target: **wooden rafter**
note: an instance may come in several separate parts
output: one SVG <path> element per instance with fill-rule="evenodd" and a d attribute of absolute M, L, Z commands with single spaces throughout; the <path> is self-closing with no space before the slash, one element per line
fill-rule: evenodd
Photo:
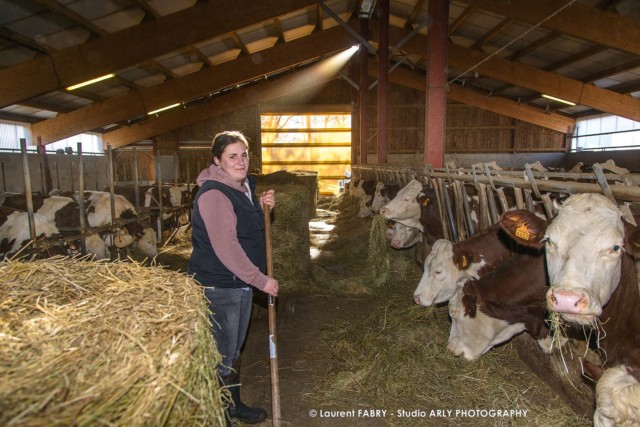
<path fill-rule="evenodd" d="M 343 28 L 338 26 L 333 28 L 266 49 L 262 51 L 263 62 L 256 64 L 252 62 L 251 56 L 244 55 L 234 60 L 212 67 L 206 67 L 194 73 L 150 87 L 131 90 L 125 94 L 105 100 L 37 124 L 32 130 L 33 136 L 39 136 L 45 144 L 101 126 L 145 115 L 148 111 L 178 102 L 182 102 L 251 80 L 275 71 L 284 69 L 347 48 L 353 44 L 353 40 Z"/>
<path fill-rule="evenodd" d="M 161 16 L 154 8 L 150 6 L 146 0 L 132 0 L 133 2 L 134 3 L 144 11 L 146 16 L 148 16 L 154 19 L 158 19 L 162 17 Z"/>
<path fill-rule="evenodd" d="M 209 103 L 197 105 L 189 108 L 166 112 L 158 117 L 147 120 L 135 126 L 118 129 L 103 136 L 103 142 L 114 148 L 118 148 L 180 128 L 232 111 L 252 105 L 258 102 L 265 102 L 287 94 L 316 87 L 336 78 L 337 76 L 305 69 L 303 69 L 280 78 L 266 81 L 258 85 L 254 85 L 234 91 L 228 94 L 212 99 Z"/>
<path fill-rule="evenodd" d="M 240 49 L 243 54 L 247 55 L 250 53 L 246 45 L 237 33 L 238 32 L 231 32 L 231 37 L 238 48 Z"/>
<path fill-rule="evenodd" d="M 47 54 L 48 50 L 46 47 L 39 44 L 32 39 L 24 36 L 16 32 L 10 30 L 5 27 L 0 27 L 0 38 L 1 38 L 41 54 Z"/>
<path fill-rule="evenodd" d="M 7 69 L 0 70 L 0 79 L 3 83 L 3 90 L 0 94 L 0 107 L 13 104 L 22 100 L 43 94 L 145 61 L 198 42 L 220 36 L 235 30 L 286 14 L 316 3 L 314 0 L 292 0 L 285 2 L 257 2 L 253 0 L 217 0 L 197 4 L 185 10 L 86 42 L 80 45 L 54 52 L 49 55 L 29 61 Z M 98 63 L 94 58 L 102 58 Z M 154 44 L 147 41 L 154 40 Z"/>
<path fill-rule="evenodd" d="M 475 12 L 476 8 L 472 6 L 468 6 L 456 19 L 449 27 L 449 35 L 452 35 L 470 16 Z"/>
<path fill-rule="evenodd" d="M 458 85 L 450 85 L 448 98 L 455 101 L 460 102 L 530 123 L 550 129 L 565 133 L 576 124 L 574 120 L 557 114 L 548 114 L 542 110 L 523 105 L 498 97 L 490 97 L 483 93 L 472 89 L 464 88 Z M 389 76 L 390 81 L 396 84 L 422 91 L 426 91 L 426 81 L 424 73 L 411 71 L 403 68 L 396 68 Z M 377 77 L 377 63 L 369 64 L 369 72 L 371 76 Z"/>
<path fill-rule="evenodd" d="M 640 27 L 635 19 L 604 12 L 596 8 L 577 2 L 560 12 L 554 15 L 568 3 L 564 0 L 538 0 L 533 8 L 530 0 L 464 0 L 468 5 L 517 20 L 530 23 L 535 25 L 541 23 L 543 27 L 589 41 L 635 54 L 640 56 Z"/>
<path fill-rule="evenodd" d="M 618 74 L 635 69 L 640 67 L 640 58 L 612 67 L 607 68 L 591 74 L 580 79 L 583 82 L 588 83 L 603 79 Z"/>
<path fill-rule="evenodd" d="M 497 36 L 515 21 L 508 18 L 502 21 L 474 43 L 471 48 L 474 49 L 480 49 L 483 45 L 487 43 Z"/>
<path fill-rule="evenodd" d="M 83 17 L 83 16 L 64 6 L 60 3 L 54 0 L 33 0 L 38 4 L 42 6 L 51 12 L 64 17 L 69 20 L 79 25 L 95 35 L 103 36 L 109 33 L 106 30 L 96 25 L 91 21 Z"/>
<path fill-rule="evenodd" d="M 546 67 L 544 67 L 544 71 L 556 71 L 567 66 L 574 64 L 597 54 L 602 52 L 606 50 L 606 47 L 601 46 L 593 46 L 575 54 L 554 63 Z"/>
<path fill-rule="evenodd" d="M 640 121 L 640 99 L 633 98 L 587 84 L 553 73 L 548 72 L 514 61 L 495 56 L 490 56 L 476 50 L 468 49 L 449 43 L 449 66 L 458 69 L 466 70 L 471 68 L 482 75 L 514 85 L 523 87 L 541 93 L 545 93 L 580 104 L 589 106 L 605 112 Z M 403 50 L 408 53 L 423 56 L 426 44 L 426 37 L 417 34 L 403 46 Z M 390 30 L 390 43 L 401 39 L 406 32 L 398 29 Z"/>
<path fill-rule="evenodd" d="M 426 0 L 418 0 L 414 7 L 413 6 L 412 10 L 405 23 L 404 28 L 409 31 L 413 30 L 413 25 L 416 21 L 417 16 L 423 9 Z"/>

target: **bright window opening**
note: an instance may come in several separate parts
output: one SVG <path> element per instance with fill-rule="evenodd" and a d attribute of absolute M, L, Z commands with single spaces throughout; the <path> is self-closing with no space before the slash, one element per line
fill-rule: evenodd
<path fill-rule="evenodd" d="M 261 114 L 262 167 L 262 173 L 267 174 L 282 170 L 291 171 L 314 171 L 318 173 L 318 185 L 320 194 L 328 194 L 337 195 L 340 191 L 346 175 L 350 172 L 351 150 L 351 114 L 341 113 L 299 113 L 295 114 Z"/>
<path fill-rule="evenodd" d="M 572 139 L 572 143 L 571 147 L 572 151 L 594 151 L 636 149 L 640 149 L 640 122 L 613 115 L 604 115 L 586 119 L 582 119 L 577 121 L 576 131 Z"/>

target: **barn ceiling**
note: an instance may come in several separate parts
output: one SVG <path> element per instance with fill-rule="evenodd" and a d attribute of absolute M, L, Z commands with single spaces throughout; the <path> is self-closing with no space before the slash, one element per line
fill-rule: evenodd
<path fill-rule="evenodd" d="M 362 0 L 208 0 L 0 0 L 0 118 L 32 123 L 33 136 L 45 144 L 86 131 L 102 132 L 105 141 L 117 148 L 232 110 L 317 84 L 332 76 L 301 80 L 295 76 L 322 58 L 355 45 Z M 468 104 L 564 132 L 577 118 L 605 112 L 640 121 L 640 0 L 456 0 L 449 2 L 448 100 Z M 389 43 L 392 50 L 389 81 L 424 91 L 426 44 L 429 25 L 428 0 L 390 0 Z M 112 78 L 74 90 L 66 87 L 113 72 Z M 369 21 L 371 47 L 378 45 L 376 12 Z M 375 55 L 370 54 L 370 72 L 373 81 L 377 72 Z M 575 107 L 543 97 L 542 93 L 573 102 Z M 182 106 L 152 115 L 148 113 L 175 103 Z"/>

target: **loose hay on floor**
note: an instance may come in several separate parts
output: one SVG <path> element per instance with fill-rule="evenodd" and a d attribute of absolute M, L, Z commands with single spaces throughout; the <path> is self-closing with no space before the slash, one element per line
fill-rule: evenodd
<path fill-rule="evenodd" d="M 104 263 L 77 259 L 54 258 L 31 262 L 6 261 L 0 264 L 0 418 L 0 424 L 9 426 L 94 425 L 140 426 L 185 425 L 208 426 L 222 424 L 223 408 L 215 369 L 220 357 L 210 332 L 206 304 L 200 287 L 185 275 L 154 267 L 145 267 L 133 262 Z"/>
<path fill-rule="evenodd" d="M 546 384 L 530 372 L 519 360 L 515 351 L 507 345 L 485 354 L 479 361 L 471 363 L 452 355 L 445 350 L 450 325 L 447 307 L 424 308 L 408 304 L 400 294 L 372 308 L 372 314 L 361 321 L 334 325 L 327 330 L 324 337 L 331 351 L 325 355 L 326 363 L 333 367 L 329 377 L 318 378 L 318 387 L 311 397 L 317 406 L 324 409 L 365 408 L 385 409 L 394 415 L 385 419 L 390 426 L 412 425 L 439 426 L 443 425 L 530 426 L 585 426 L 591 424 L 591 420 L 577 416 Z M 490 410 L 520 410 L 520 416 L 490 416 Z M 408 418 L 396 417 L 397 410 L 418 411 Z M 450 415 L 436 416 L 438 410 L 443 411 L 451 410 Z"/>

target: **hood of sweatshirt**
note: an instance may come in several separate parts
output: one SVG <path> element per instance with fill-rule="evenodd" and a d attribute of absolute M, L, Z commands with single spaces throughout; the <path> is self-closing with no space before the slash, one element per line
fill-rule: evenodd
<path fill-rule="evenodd" d="M 205 182 L 211 180 L 219 182 L 224 184 L 232 188 L 246 193 L 248 190 L 246 186 L 236 181 L 229 175 L 217 166 L 212 164 L 208 168 L 203 170 L 199 175 L 196 180 L 198 186 L 202 187 Z"/>

